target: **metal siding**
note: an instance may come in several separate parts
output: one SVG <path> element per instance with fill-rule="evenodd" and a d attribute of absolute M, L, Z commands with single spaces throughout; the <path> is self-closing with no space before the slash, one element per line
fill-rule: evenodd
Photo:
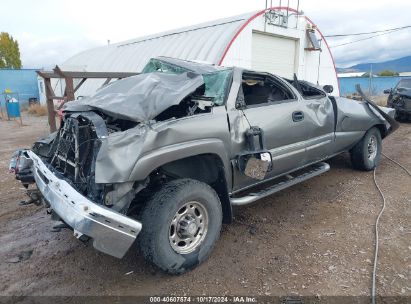
<path fill-rule="evenodd" d="M 226 46 L 235 33 L 246 21 L 252 14 L 243 15 L 214 21 L 177 30 L 149 36 L 120 43 L 93 49 L 83 52 L 67 60 L 62 66 L 63 69 L 71 70 L 75 70 L 79 69 L 89 71 L 107 71 L 140 72 L 150 58 L 157 56 L 166 56 L 190 60 L 199 60 L 217 64 Z M 87 80 L 79 90 L 77 95 L 89 95 L 98 89 L 104 81 L 101 80 Z"/>
<path fill-rule="evenodd" d="M 198 60 L 217 64 L 227 44 L 244 22 L 249 18 L 250 14 L 243 15 L 211 22 L 174 31 L 164 33 L 130 41 L 125 43 L 120 43 L 89 50 L 81 53 L 67 60 L 62 66 L 63 69 L 72 70 L 79 69 L 89 71 L 107 71 L 140 72 L 150 58 L 157 56 L 166 56 L 190 60 Z M 77 95 L 89 95 L 98 89 L 104 81 L 98 80 L 87 80 L 79 90 Z"/>
<path fill-rule="evenodd" d="M 210 52 L 210 48 L 221 50 L 224 49 L 237 30 L 252 14 L 246 14 L 244 15 L 231 17 L 176 30 L 149 36 L 120 43 L 93 49 L 83 52 L 69 59 L 63 64 L 63 68 L 71 69 L 71 67 L 84 66 L 87 71 L 101 71 L 103 67 L 107 71 L 118 71 L 131 72 L 130 67 L 127 63 L 134 54 L 138 54 L 138 62 L 133 67 L 137 66 L 141 69 L 148 60 L 152 57 L 161 55 L 183 59 L 193 59 L 207 61 L 217 64 L 219 57 L 214 52 Z M 210 44 L 210 41 L 218 41 L 221 45 Z M 192 52 L 193 47 L 199 50 L 196 52 Z"/>
<path fill-rule="evenodd" d="M 197 58 L 201 57 L 201 53 L 204 49 L 203 47 L 206 42 L 208 39 L 208 37 L 204 35 L 200 35 L 198 42 L 189 49 L 189 55 L 188 53 L 189 58 Z"/>
<path fill-rule="evenodd" d="M 0 93 L 4 93 L 5 89 L 10 89 L 14 93 L 19 93 L 19 100 L 24 103 L 28 101 L 29 98 L 33 97 L 39 99 L 39 95 L 38 80 L 36 70 L 26 69 L 0 69 Z M 3 97 L 0 101 L 4 102 Z"/>

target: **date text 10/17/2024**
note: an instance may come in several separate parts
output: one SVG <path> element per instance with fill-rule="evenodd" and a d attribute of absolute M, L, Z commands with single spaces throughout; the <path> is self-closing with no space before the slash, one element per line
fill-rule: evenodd
<path fill-rule="evenodd" d="M 155 296 L 149 298 L 150 303 L 256 303 L 258 302 L 256 297 L 244 296 L 193 296 L 195 297 L 187 296 Z"/>

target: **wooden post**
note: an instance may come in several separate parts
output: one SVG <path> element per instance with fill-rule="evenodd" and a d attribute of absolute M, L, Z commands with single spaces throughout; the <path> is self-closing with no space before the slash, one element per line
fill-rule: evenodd
<path fill-rule="evenodd" d="M 67 101 L 71 101 L 75 100 L 74 87 L 73 78 L 71 77 L 65 77 L 65 83 L 66 87 L 65 88 L 65 96 L 67 97 Z"/>
<path fill-rule="evenodd" d="M 53 101 L 54 93 L 52 89 L 51 82 L 50 78 L 44 78 L 45 82 L 46 94 L 46 98 L 48 114 L 48 120 L 50 131 L 51 134 L 57 130 L 56 125 L 55 116 L 54 105 Z"/>
<path fill-rule="evenodd" d="M 90 78 L 95 79 L 106 79 L 105 84 L 109 83 L 111 79 L 115 78 L 120 79 L 127 77 L 138 75 L 138 73 L 118 72 L 90 72 L 68 71 L 63 71 L 57 66 L 51 71 L 37 71 L 37 74 L 43 78 L 46 90 L 46 94 L 48 115 L 48 120 L 50 128 L 50 132 L 54 132 L 58 129 L 56 127 L 55 116 L 55 112 L 53 100 L 63 99 L 64 103 L 68 101 L 72 101 L 75 100 L 75 92 L 83 85 L 86 80 Z M 64 79 L 66 84 L 65 89 L 63 96 L 56 96 L 52 87 L 51 83 L 51 79 Z M 74 79 L 81 79 L 81 81 L 74 88 Z"/>

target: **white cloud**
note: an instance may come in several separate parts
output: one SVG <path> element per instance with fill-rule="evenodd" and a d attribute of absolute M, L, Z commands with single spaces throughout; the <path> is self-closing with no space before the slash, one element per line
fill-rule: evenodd
<path fill-rule="evenodd" d="M 24 32 L 16 36 L 19 42 L 22 62 L 25 68 L 50 68 L 62 63 L 66 59 L 75 54 L 88 48 L 94 47 L 99 45 L 98 42 L 88 39 L 86 40 L 80 37 L 72 37 L 50 36 L 45 37 L 33 35 L 26 32 Z"/>
<path fill-rule="evenodd" d="M 346 0 L 344 1 L 328 1 L 321 0 L 315 1 L 318 5 L 313 5 L 304 10 L 308 16 L 312 17 L 325 35 L 334 34 L 342 34 L 375 31 L 407 25 L 411 25 L 408 12 L 411 10 L 411 2 L 395 0 L 363 1 Z M 332 51 L 338 66 L 350 66 L 362 62 L 375 62 L 388 60 L 410 55 L 411 39 L 411 28 L 388 35 L 381 36 L 340 47 L 332 48 Z M 327 38 L 329 46 L 337 45 L 367 37 L 372 35 L 364 36 L 353 36 L 345 38 Z M 314 3 L 314 1 L 308 1 L 307 2 Z"/>

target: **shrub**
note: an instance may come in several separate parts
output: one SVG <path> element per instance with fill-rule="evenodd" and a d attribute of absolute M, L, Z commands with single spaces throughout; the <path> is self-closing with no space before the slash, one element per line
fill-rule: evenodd
<path fill-rule="evenodd" d="M 377 74 L 379 76 L 397 76 L 400 74 L 394 71 L 388 70 L 384 70 Z"/>
<path fill-rule="evenodd" d="M 47 107 L 39 104 L 33 104 L 29 106 L 28 111 L 29 114 L 37 116 L 46 116 L 48 112 L 47 109 Z"/>

